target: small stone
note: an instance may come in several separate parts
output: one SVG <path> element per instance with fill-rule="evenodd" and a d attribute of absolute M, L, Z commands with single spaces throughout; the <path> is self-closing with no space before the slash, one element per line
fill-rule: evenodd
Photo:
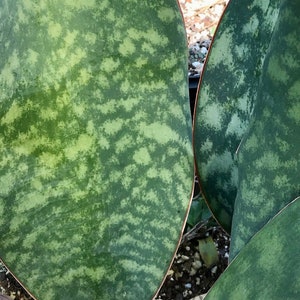
<path fill-rule="evenodd" d="M 211 273 L 214 274 L 215 274 L 217 270 L 217 266 L 215 266 L 211 269 Z"/>
<path fill-rule="evenodd" d="M 205 55 L 206 55 L 208 51 L 206 47 L 201 47 L 200 50 L 201 53 Z"/>
<path fill-rule="evenodd" d="M 186 290 L 182 293 L 184 298 L 186 298 L 188 295 L 188 291 Z"/>
<path fill-rule="evenodd" d="M 210 40 L 205 40 L 201 42 L 200 47 L 206 47 L 204 48 L 209 49 L 210 45 Z"/>
<path fill-rule="evenodd" d="M 192 267 L 197 270 L 202 267 L 202 264 L 200 260 L 197 260 L 192 263 Z"/>
<path fill-rule="evenodd" d="M 192 65 L 193 67 L 198 68 L 201 66 L 201 63 L 197 61 L 195 62 L 193 62 Z"/>
<path fill-rule="evenodd" d="M 197 270 L 195 268 L 191 267 L 191 269 L 189 273 L 190 276 L 194 276 L 197 272 Z"/>
<path fill-rule="evenodd" d="M 195 252 L 194 257 L 195 261 L 200 261 L 200 253 L 199 252 Z"/>
<path fill-rule="evenodd" d="M 183 261 L 188 261 L 190 258 L 188 256 L 182 255 L 181 257 Z"/>
<path fill-rule="evenodd" d="M 186 283 L 185 286 L 186 289 L 191 289 L 192 285 L 191 283 Z"/>

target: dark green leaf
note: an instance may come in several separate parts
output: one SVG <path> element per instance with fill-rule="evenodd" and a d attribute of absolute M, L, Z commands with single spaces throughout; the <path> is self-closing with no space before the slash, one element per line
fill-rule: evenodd
<path fill-rule="evenodd" d="M 51 0 L 17 1 L 0 1 L 0 237 L 0 255 L 9 268 L 36 297 L 43 300 L 52 299 L 150 299 L 158 287 L 169 265 L 179 239 L 189 201 L 194 173 L 191 140 L 191 125 L 186 71 L 187 59 L 185 32 L 177 1 L 139 1 Z"/>
<path fill-rule="evenodd" d="M 233 258 L 259 229 L 282 208 L 299 194 L 300 188 L 300 141 L 299 137 L 300 129 L 300 45 L 299 41 L 300 31 L 300 20 L 298 12 L 300 11 L 300 2 L 295 0 L 291 1 L 283 0 L 280 12 L 264 64 L 260 83 L 258 90 L 252 122 L 249 131 L 245 137 L 238 153 L 239 177 L 239 189 L 236 201 L 233 222 L 230 257 Z"/>
<path fill-rule="evenodd" d="M 226 231 L 230 232 L 234 205 L 238 183 L 237 166 L 235 160 L 235 153 L 248 126 L 257 96 L 257 91 L 263 64 L 277 18 L 280 0 L 270 1 L 239 1 L 231 0 L 219 25 L 206 64 L 200 86 L 196 108 L 194 136 L 196 162 L 198 166 L 199 178 L 204 196 L 216 218 Z"/>
<path fill-rule="evenodd" d="M 236 257 L 220 277 L 211 289 L 204 300 L 231 300 L 250 299 L 261 300 L 270 299 L 274 300 L 289 299 L 299 299 L 300 293 L 300 266 L 299 251 L 300 243 L 299 239 L 300 231 L 299 213 L 300 209 L 300 198 L 298 198 L 281 211 L 252 238 Z"/>

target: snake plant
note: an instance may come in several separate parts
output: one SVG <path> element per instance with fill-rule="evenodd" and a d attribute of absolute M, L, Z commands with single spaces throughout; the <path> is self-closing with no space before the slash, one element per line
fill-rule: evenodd
<path fill-rule="evenodd" d="M 145 299 L 154 295 L 167 270 L 178 243 L 191 195 L 194 173 L 191 139 L 191 120 L 188 99 L 188 82 L 186 74 L 187 58 L 185 29 L 177 1 L 97 1 L 93 0 L 75 1 L 41 0 L 35 1 L 18 0 L 14 1 L 0 1 L 0 108 L 0 256 L 11 271 L 36 299 Z"/>

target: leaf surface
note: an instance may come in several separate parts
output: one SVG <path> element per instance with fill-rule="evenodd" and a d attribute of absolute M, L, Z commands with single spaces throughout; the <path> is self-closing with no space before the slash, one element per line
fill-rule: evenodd
<path fill-rule="evenodd" d="M 263 64 L 272 36 L 273 29 L 276 23 L 279 7 L 281 0 L 269 1 L 252 0 L 247 2 L 231 0 L 228 5 L 217 29 L 206 63 L 200 84 L 196 106 L 194 133 L 195 158 L 197 163 L 199 178 L 203 194 L 216 219 L 226 231 L 230 232 L 234 206 L 238 183 L 238 170 L 235 158 L 235 153 L 248 127 L 257 97 L 257 90 L 259 83 Z"/>
<path fill-rule="evenodd" d="M 299 1 L 287 1 L 283 0 L 281 5 L 280 12 L 264 64 L 252 121 L 249 130 L 242 143 L 238 155 L 239 179 L 238 191 L 233 219 L 230 258 L 232 259 L 258 230 L 283 207 L 299 195 L 300 187 L 299 175 L 300 171 L 300 141 L 299 137 L 300 127 L 300 46 L 298 38 L 300 34 L 300 19 L 297 12 L 300 8 Z"/>
<path fill-rule="evenodd" d="M 216 282 L 210 290 L 204 300 L 226 300 L 255 299 L 261 300 L 268 299 L 298 299 L 300 295 L 300 266 L 299 251 L 300 243 L 298 237 L 300 233 L 299 210 L 300 212 L 300 198 L 297 198 L 283 209 L 255 235 L 243 248 Z"/>
<path fill-rule="evenodd" d="M 151 1 L 147 3 L 134 1 L 26 1 L 0 1 L 0 215 L 0 256 L 8 267 L 37 299 L 150 299 L 160 284 L 177 246 L 190 198 L 194 174 L 191 141 L 191 123 L 186 72 L 187 60 L 185 31 L 177 1 Z"/>

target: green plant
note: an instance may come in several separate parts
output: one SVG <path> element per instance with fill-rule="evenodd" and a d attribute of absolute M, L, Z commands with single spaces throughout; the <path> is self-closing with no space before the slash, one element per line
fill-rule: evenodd
<path fill-rule="evenodd" d="M 186 73 L 187 57 L 185 31 L 177 1 L 140 1 L 27 1 L 0 1 L 0 91 L 0 187 L 0 234 L 1 238 L 0 255 L 4 262 L 37 299 L 143 299 L 153 296 L 167 270 L 177 246 L 186 215 L 193 183 L 194 171 L 191 141 L 191 121 Z"/>
<path fill-rule="evenodd" d="M 177 1 L 156 0 L 148 3 L 133 1 L 29 1 L 0 1 L 0 91 L 0 209 L 1 257 L 9 268 L 36 298 L 44 299 L 148 299 L 154 295 L 172 259 L 185 222 L 193 185 L 194 172 L 186 70 L 187 60 L 184 28 Z M 297 216 L 299 200 L 291 201 L 299 195 L 299 162 L 300 86 L 299 82 L 300 46 L 298 39 L 300 32 L 299 4 L 296 0 L 248 1 L 231 0 L 217 29 L 201 81 L 194 121 L 194 153 L 201 187 L 206 201 L 217 221 L 232 234 L 231 265 L 208 294 L 207 299 L 245 299 L 255 294 L 255 299 L 276 298 L 268 274 L 280 272 L 283 266 L 295 265 L 294 276 L 298 278 L 299 260 L 295 254 L 300 245 L 297 239 L 290 243 L 299 230 Z M 289 280 L 290 273 L 281 272 L 278 281 L 279 289 L 289 289 L 288 298 L 293 299 L 299 294 L 299 282 Z M 200 243 L 199 247 L 210 265 L 216 257 L 215 248 L 209 250 Z M 267 283 L 266 294 L 247 283 L 257 276 L 258 284 Z M 258 258 L 259 265 L 249 267 L 249 261 Z M 189 222 L 194 224 L 199 217 L 190 215 Z M 280 256 L 280 266 L 271 257 Z"/>
<path fill-rule="evenodd" d="M 216 218 L 226 231 L 230 232 L 238 182 L 238 168 L 235 157 L 238 148 L 249 124 L 257 97 L 257 91 L 261 75 L 262 67 L 276 21 L 281 0 L 277 0 L 270 3 L 263 1 L 252 1 L 245 3 L 238 1 L 230 1 L 219 25 L 213 42 L 213 46 L 208 56 L 204 74 L 201 79 L 194 130 L 195 157 L 197 162 L 200 182 L 204 196 Z"/>
<path fill-rule="evenodd" d="M 299 229 L 299 198 L 300 186 L 298 178 L 300 167 L 300 143 L 299 139 L 300 111 L 299 107 L 300 91 L 299 77 L 300 61 L 300 45 L 298 37 L 300 33 L 299 2 L 283 0 L 272 2 L 253 1 L 246 6 L 238 1 L 231 1 L 222 20 L 211 52 L 202 86 L 200 86 L 198 124 L 195 128 L 200 140 L 197 145 L 202 148 L 195 152 L 201 180 L 201 174 L 214 174 L 216 183 L 221 183 L 208 200 L 209 204 L 216 210 L 218 219 L 225 224 L 222 212 L 228 208 L 228 203 L 214 200 L 221 194 L 228 192 L 228 177 L 224 178 L 225 171 L 234 170 L 237 175 L 234 185 L 234 208 L 228 214 L 232 221 L 230 258 L 231 262 L 228 268 L 208 293 L 206 299 L 299 299 L 299 258 L 296 253 L 299 246 L 297 237 Z M 237 95 L 240 91 L 240 85 L 233 86 L 227 90 L 228 84 L 227 78 L 219 87 L 210 88 L 209 79 L 214 74 L 221 74 L 232 80 L 229 75 L 240 76 L 242 80 L 233 82 L 249 84 L 245 94 Z M 231 35 L 237 40 L 246 42 L 230 48 L 225 47 L 226 57 L 230 57 L 230 63 L 222 65 L 220 57 L 225 40 L 229 40 Z M 211 147 L 211 155 L 207 158 L 208 163 L 201 164 L 209 139 L 213 141 L 216 148 Z M 247 46 L 247 39 L 243 37 L 245 31 L 255 39 L 254 46 Z M 215 118 L 202 119 L 216 105 Z M 239 111 L 239 107 L 247 108 L 250 102 L 251 111 L 249 114 Z M 255 64 L 257 51 L 256 47 L 260 48 L 259 64 Z M 245 66 L 239 61 L 237 53 L 242 53 Z M 232 145 L 233 141 L 237 142 L 233 148 L 221 147 L 225 145 Z M 227 133 L 232 131 L 238 139 L 234 139 Z M 219 157 L 225 158 L 224 152 L 228 152 L 228 158 L 223 161 Z M 266 24 L 272 24 L 266 32 Z M 218 148 L 224 151 L 218 156 Z M 224 96 L 231 101 L 223 102 Z M 225 134 L 217 139 L 221 131 Z M 248 64 L 254 58 L 254 64 Z M 218 69 L 221 63 L 223 70 Z M 225 88 L 225 95 L 221 94 Z M 204 129 L 200 126 L 204 122 Z M 209 187 L 203 184 L 204 189 Z M 215 162 L 221 162 L 220 166 Z M 246 52 L 252 49 L 251 53 Z"/>
<path fill-rule="evenodd" d="M 295 224 L 299 220 L 300 200 L 298 197 L 286 206 L 267 223 L 262 229 L 257 232 L 249 242 L 241 250 L 241 251 L 231 263 L 208 293 L 204 300 L 219 300 L 262 299 L 298 299 L 300 292 L 299 288 L 300 278 L 299 242 L 295 241 L 299 235 L 299 223 L 291 227 L 291 221 Z"/>

